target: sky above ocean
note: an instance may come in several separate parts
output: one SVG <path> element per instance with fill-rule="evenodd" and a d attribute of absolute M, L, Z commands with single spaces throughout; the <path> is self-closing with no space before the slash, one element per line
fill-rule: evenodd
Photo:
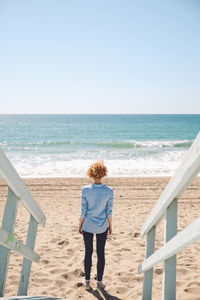
<path fill-rule="evenodd" d="M 146 0 L 127 1 L 105 0 L 98 1 L 86 0 L 75 0 L 71 1 L 59 0 L 20 0 L 14 1 L 0 0 L 0 113 L 84 113 L 200 113 L 200 36 L 199 32 L 200 26 L 200 1 L 170 0 L 166 1 L 154 0 L 150 1 Z"/>

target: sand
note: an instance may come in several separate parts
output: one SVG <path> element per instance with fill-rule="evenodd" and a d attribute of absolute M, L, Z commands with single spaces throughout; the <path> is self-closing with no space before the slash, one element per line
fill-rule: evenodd
<path fill-rule="evenodd" d="M 119 299 L 141 300 L 143 276 L 137 274 L 137 265 L 143 261 L 145 253 L 145 239 L 140 237 L 140 229 L 158 198 L 167 184 L 169 178 L 107 178 L 104 182 L 114 189 L 115 196 L 113 212 L 113 234 L 108 237 L 106 248 L 106 265 L 104 275 L 104 281 L 106 285 L 106 292 L 97 291 L 94 278 L 96 273 L 96 254 L 94 253 L 93 258 L 91 291 L 86 291 L 81 284 L 84 274 L 83 264 L 84 248 L 82 236 L 78 232 L 78 223 L 80 208 L 80 188 L 90 181 L 83 178 L 74 178 L 58 179 L 25 179 L 25 183 L 47 217 L 46 228 L 39 226 L 35 250 L 40 256 L 40 262 L 32 264 L 28 295 L 36 295 L 56 297 L 62 297 L 70 300 L 81 299 Z M 200 242 L 197 242 L 177 255 L 177 299 L 186 300 L 200 299 Z M 180 199 L 178 205 L 178 230 L 181 230 L 199 216 L 200 200 L 200 178 L 197 177 Z M 16 296 L 22 262 L 22 256 L 11 252 L 8 274 L 5 290 L 5 296 Z M 24 207 L 20 204 L 17 216 L 15 235 L 25 243 L 29 219 L 29 215 Z M 154 269 L 153 292 L 153 299 L 161 299 L 162 291 L 162 263 Z M 7 192 L 7 186 L 0 180 L 0 222 L 1 220 Z M 157 226 L 156 249 L 163 244 L 163 221 Z"/>

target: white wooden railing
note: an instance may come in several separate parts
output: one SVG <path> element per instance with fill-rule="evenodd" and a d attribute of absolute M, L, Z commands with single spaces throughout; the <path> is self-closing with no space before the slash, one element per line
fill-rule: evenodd
<path fill-rule="evenodd" d="M 178 199 L 200 171 L 200 133 L 199 133 L 188 151 L 188 153 L 175 174 L 171 179 L 155 205 L 143 226 L 141 232 L 142 237 L 146 235 L 146 252 L 145 259 L 138 267 L 138 273 L 144 272 L 143 291 L 143 300 L 150 300 L 152 296 L 153 267 L 157 264 L 163 262 L 163 288 L 162 299 L 167 300 L 176 300 L 176 253 L 177 253 L 197 240 L 200 239 L 200 216 L 191 224 L 177 234 L 177 203 Z M 165 227 L 164 240 L 165 244 L 155 252 L 154 251 L 156 230 L 156 226 L 163 217 L 165 218 Z"/>
<path fill-rule="evenodd" d="M 4 289 L 6 280 L 9 261 L 10 253 L 10 249 L 24 256 L 20 280 L 18 290 L 18 295 L 27 295 L 27 292 L 32 261 L 39 262 L 39 255 L 33 251 L 34 249 L 38 223 L 44 227 L 45 225 L 46 218 L 27 188 L 6 156 L 0 148 L 0 176 L 5 182 L 8 186 L 8 194 L 2 222 L 2 227 L 0 227 L 0 297 L 2 297 L 4 293 Z M 26 208 L 30 214 L 30 220 L 27 237 L 26 244 L 24 244 L 14 236 L 14 229 L 18 205 L 20 200 Z"/>

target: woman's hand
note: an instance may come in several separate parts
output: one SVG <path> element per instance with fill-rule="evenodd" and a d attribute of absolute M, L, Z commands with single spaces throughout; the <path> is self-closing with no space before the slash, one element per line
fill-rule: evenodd
<path fill-rule="evenodd" d="M 83 234 L 82 230 L 82 226 L 79 226 L 79 233 L 82 234 Z"/>
<path fill-rule="evenodd" d="M 112 233 L 112 225 L 109 224 L 108 229 L 108 234 L 111 235 Z"/>
<path fill-rule="evenodd" d="M 84 219 L 81 218 L 79 224 L 79 233 L 82 234 L 83 234 L 82 229 L 82 227 Z"/>
<path fill-rule="evenodd" d="M 108 218 L 108 234 L 111 235 L 112 233 L 112 217 Z"/>

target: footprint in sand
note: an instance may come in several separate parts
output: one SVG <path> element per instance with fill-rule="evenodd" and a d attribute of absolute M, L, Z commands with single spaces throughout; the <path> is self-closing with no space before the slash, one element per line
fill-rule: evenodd
<path fill-rule="evenodd" d="M 138 282 L 143 282 L 143 276 L 135 276 L 134 279 L 135 280 Z"/>
<path fill-rule="evenodd" d="M 135 275 L 133 273 L 123 272 L 121 274 L 120 272 L 119 279 L 120 281 L 124 283 L 133 282 L 135 281 Z"/>
<path fill-rule="evenodd" d="M 65 281 L 61 280 L 56 280 L 56 284 L 60 289 L 64 284 L 65 286 Z"/>
<path fill-rule="evenodd" d="M 64 255 L 63 254 L 62 259 L 69 260 L 71 259 L 71 255 Z"/>
<path fill-rule="evenodd" d="M 66 289 L 65 287 L 65 293 L 68 297 L 67 298 L 65 297 L 67 300 L 69 300 L 69 297 L 68 299 L 69 295 L 71 294 L 75 291 L 74 290 L 73 288 Z"/>
<path fill-rule="evenodd" d="M 154 270 L 155 274 L 160 275 L 163 273 L 163 270 L 158 268 Z"/>
<path fill-rule="evenodd" d="M 109 275 L 105 275 L 104 278 L 105 280 L 111 282 L 112 279 L 111 278 Z M 97 279 L 97 275 L 95 275 L 95 281 Z"/>
<path fill-rule="evenodd" d="M 120 276 L 119 280 L 124 283 L 126 283 L 130 281 L 131 279 L 127 276 Z"/>
<path fill-rule="evenodd" d="M 116 257 L 121 257 L 122 255 L 122 253 L 118 252 L 119 253 L 114 253 L 113 256 Z M 119 250 L 118 249 L 118 251 L 119 251 Z"/>
<path fill-rule="evenodd" d="M 192 281 L 188 283 L 187 287 L 200 287 L 200 282 L 194 281 Z"/>
<path fill-rule="evenodd" d="M 38 272 L 34 274 L 38 277 L 39 276 L 40 277 L 44 277 L 45 278 L 46 277 L 46 273 Z"/>
<path fill-rule="evenodd" d="M 62 274 L 62 278 L 69 280 L 68 279 L 70 278 L 68 274 L 64 273 L 66 274 Z"/>
<path fill-rule="evenodd" d="M 75 276 L 76 277 L 83 277 L 84 275 L 83 276 L 84 272 L 79 268 L 76 269 L 69 273 Z"/>
<path fill-rule="evenodd" d="M 68 240 L 61 240 L 63 241 L 59 241 L 57 244 L 60 246 L 66 246 L 70 243 L 69 242 Z"/>
<path fill-rule="evenodd" d="M 12 280 L 11 285 L 15 285 L 14 286 L 18 285 L 18 280 Z"/>
<path fill-rule="evenodd" d="M 200 296 L 200 288 L 198 287 L 190 287 L 192 288 L 188 288 L 184 289 L 185 292 L 190 294 L 198 296 L 199 294 Z"/>
<path fill-rule="evenodd" d="M 41 262 L 41 263 L 45 264 L 49 264 L 49 260 L 42 259 Z"/>
<path fill-rule="evenodd" d="M 71 247 L 70 249 L 67 249 L 67 254 L 69 254 L 70 255 L 74 253 L 74 251 Z"/>
<path fill-rule="evenodd" d="M 52 244 L 56 244 L 55 243 L 59 242 L 60 238 L 57 237 L 50 240 L 51 245 Z"/>
<path fill-rule="evenodd" d="M 79 282 L 76 284 L 76 287 L 80 287 L 83 286 L 83 283 Z"/>
<path fill-rule="evenodd" d="M 113 275 L 120 276 L 123 274 L 121 272 L 117 272 Z"/>
<path fill-rule="evenodd" d="M 73 264 L 74 263 L 69 263 L 68 265 L 70 268 Z"/>
<path fill-rule="evenodd" d="M 121 245 L 119 243 L 115 242 L 113 242 L 113 246 L 117 247 L 117 246 Z"/>
<path fill-rule="evenodd" d="M 12 275 L 7 277 L 12 280 L 12 281 L 17 280 L 18 277 L 16 275 Z"/>
<path fill-rule="evenodd" d="M 123 294 L 127 292 L 128 290 L 128 288 L 124 287 L 117 287 L 116 293 L 121 294 Z"/>
<path fill-rule="evenodd" d="M 47 293 L 47 291 L 45 290 L 43 291 L 41 291 L 41 295 L 46 295 Z"/>
<path fill-rule="evenodd" d="M 63 269 L 55 268 L 49 271 L 51 272 L 49 273 L 54 274 L 60 274 L 65 272 L 67 270 Z"/>
<path fill-rule="evenodd" d="M 140 233 L 136 232 L 135 234 L 134 232 L 134 237 L 139 237 L 140 235 Z"/>
<path fill-rule="evenodd" d="M 177 274 L 180 275 L 184 275 L 188 274 L 188 270 L 184 268 L 178 268 L 177 270 Z"/>
<path fill-rule="evenodd" d="M 40 283 L 41 285 L 44 284 L 48 284 L 48 286 L 51 282 L 52 284 L 52 280 L 45 278 L 34 278 L 34 280 L 33 281 L 37 283 Z M 35 273 L 36 275 L 38 274 L 36 273 Z"/>
<path fill-rule="evenodd" d="M 131 272 L 135 272 L 135 268 L 132 268 L 127 271 Z"/>
<path fill-rule="evenodd" d="M 129 248 L 123 248 L 119 251 L 123 251 L 130 252 L 132 250 Z"/>
<path fill-rule="evenodd" d="M 55 291 L 55 281 L 54 284 L 50 286 L 48 286 L 48 293 L 51 291 Z"/>

